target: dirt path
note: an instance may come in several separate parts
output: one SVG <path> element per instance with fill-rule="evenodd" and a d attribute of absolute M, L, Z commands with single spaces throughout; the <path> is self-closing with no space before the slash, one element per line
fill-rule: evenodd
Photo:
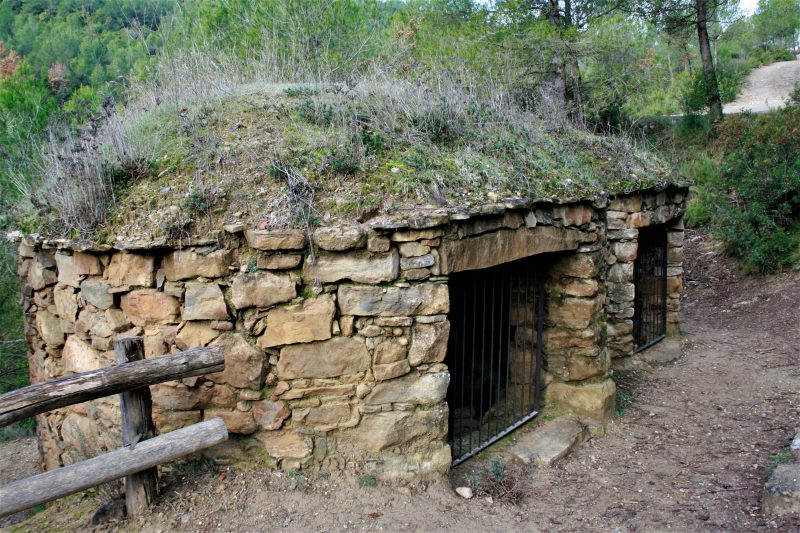
<path fill-rule="evenodd" d="M 136 522 L 105 522 L 98 530 L 199 531 L 468 531 L 800 531 L 800 517 L 775 520 L 760 515 L 760 496 L 773 456 L 787 447 L 800 421 L 800 272 L 759 279 L 740 279 L 701 235 L 687 234 L 687 279 L 691 287 L 684 303 L 682 357 L 676 362 L 644 372 L 620 376 L 621 387 L 633 400 L 621 417 L 614 418 L 605 435 L 592 438 L 556 467 L 540 470 L 507 462 L 503 445 L 460 466 L 451 476 L 454 483 L 471 482 L 478 495 L 470 501 L 455 496 L 448 481 L 440 479 L 406 485 L 372 485 L 372 479 L 313 479 L 251 469 L 188 463 L 179 466 L 166 476 L 169 486 L 151 515 Z M 109 492 L 102 490 L 94 495 L 76 496 L 56 504 L 19 524 L 25 530 L 86 529 L 93 512 Z M 10 459 L 4 445 L 0 446 L 0 472 Z"/>
<path fill-rule="evenodd" d="M 724 105 L 724 114 L 737 113 L 748 110 L 758 113 L 766 112 L 783 106 L 795 84 L 800 83 L 800 60 L 780 62 L 757 68 L 749 74 L 741 93 L 735 101 Z"/>

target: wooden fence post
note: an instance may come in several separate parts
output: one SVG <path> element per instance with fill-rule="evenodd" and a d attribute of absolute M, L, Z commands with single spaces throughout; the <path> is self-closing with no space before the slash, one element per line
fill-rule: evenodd
<path fill-rule="evenodd" d="M 120 407 L 122 419 L 122 434 L 123 446 L 134 448 L 137 443 L 155 436 L 155 430 L 152 418 L 152 402 L 149 387 L 140 387 L 120 394 Z M 125 477 L 125 494 L 127 515 L 132 518 L 146 511 L 157 495 L 158 488 L 157 467 L 153 467 L 146 470 Z M 120 364 L 144 359 L 144 345 L 142 337 L 125 337 L 116 341 L 114 347 L 116 364 Z"/>

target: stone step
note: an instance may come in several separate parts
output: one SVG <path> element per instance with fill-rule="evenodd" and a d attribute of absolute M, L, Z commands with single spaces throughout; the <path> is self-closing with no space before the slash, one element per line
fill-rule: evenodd
<path fill-rule="evenodd" d="M 800 513 L 800 463 L 780 464 L 776 469 L 765 486 L 763 497 L 763 511 L 765 515 L 779 516 L 794 513 Z"/>
<path fill-rule="evenodd" d="M 532 463 L 540 467 L 549 467 L 567 455 L 577 445 L 585 439 L 588 433 L 586 428 L 578 420 L 567 417 L 563 417 L 548 421 L 529 432 L 519 436 L 516 442 L 509 451 L 524 463 L 528 464 Z"/>

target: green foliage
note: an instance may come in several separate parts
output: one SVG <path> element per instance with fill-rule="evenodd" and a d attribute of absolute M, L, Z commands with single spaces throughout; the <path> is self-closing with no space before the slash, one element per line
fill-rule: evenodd
<path fill-rule="evenodd" d="M 800 249 L 800 232 L 797 227 L 800 216 L 800 134 L 800 107 L 793 105 L 767 116 L 732 116 L 727 119 L 720 130 L 720 137 L 714 148 L 718 151 L 718 162 L 707 157 L 696 161 L 691 165 L 697 184 L 697 194 L 690 204 L 689 221 L 693 223 L 709 222 L 713 231 L 725 241 L 727 250 L 732 255 L 740 258 L 749 271 L 768 273 L 790 265 L 797 260 Z"/>
<path fill-rule="evenodd" d="M 791 459 L 792 455 L 791 450 L 787 449 L 770 456 L 767 467 L 767 477 L 771 476 L 772 474 L 779 465 L 788 463 Z"/>
<path fill-rule="evenodd" d="M 763 45 L 786 49 L 795 47 L 797 32 L 800 27 L 800 4 L 795 0 L 759 0 L 758 10 L 753 18 L 754 24 L 754 33 Z"/>
<path fill-rule="evenodd" d="M 369 488 L 377 486 L 377 480 L 375 476 L 370 474 L 363 474 L 358 476 L 357 481 L 359 487 L 364 488 Z"/>

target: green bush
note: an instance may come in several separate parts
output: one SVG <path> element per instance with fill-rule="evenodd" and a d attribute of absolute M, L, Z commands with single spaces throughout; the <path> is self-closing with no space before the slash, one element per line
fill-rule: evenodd
<path fill-rule="evenodd" d="M 769 115 L 757 116 L 746 115 L 729 117 L 721 127 L 717 146 L 721 154 L 721 163 L 718 176 L 708 175 L 705 182 L 698 182 L 698 198 L 708 211 L 712 229 L 724 240 L 729 253 L 742 259 L 747 270 L 768 273 L 790 265 L 796 260 L 800 246 L 800 232 L 796 229 L 800 217 L 800 106 L 793 104 L 782 110 Z M 693 217 L 702 218 L 702 210 L 695 206 Z"/>

